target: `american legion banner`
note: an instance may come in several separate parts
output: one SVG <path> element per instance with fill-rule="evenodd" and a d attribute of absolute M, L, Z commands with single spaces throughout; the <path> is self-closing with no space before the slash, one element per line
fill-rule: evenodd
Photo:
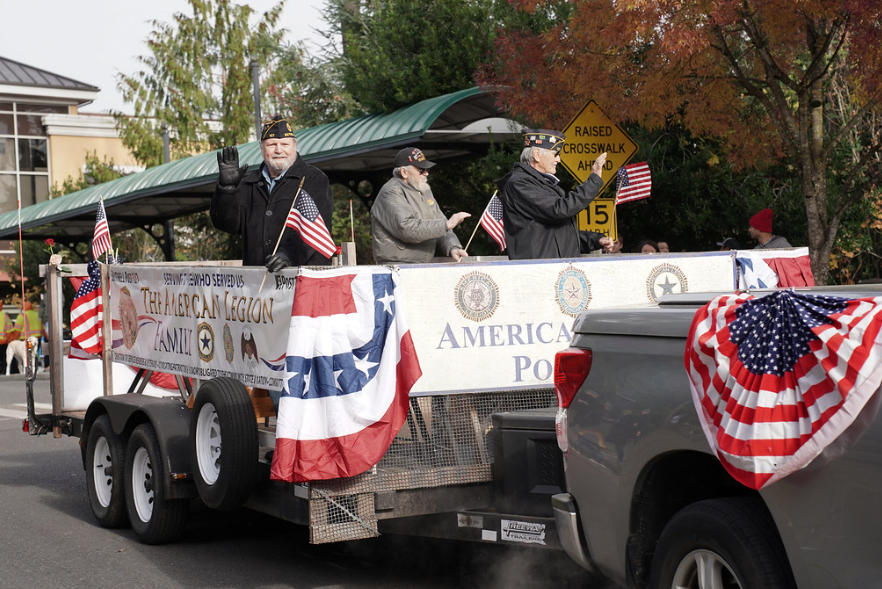
<path fill-rule="evenodd" d="M 113 350 L 115 360 L 132 366 L 202 379 L 232 377 L 249 386 L 281 391 L 284 383 L 286 350 L 294 293 L 295 277 L 284 272 L 270 275 L 262 289 L 258 290 L 266 273 L 262 268 L 215 266 L 186 267 L 127 264 L 110 266 L 109 277 L 112 298 Z"/>
<path fill-rule="evenodd" d="M 411 390 L 411 396 L 444 393 L 544 388 L 553 386 L 553 363 L 555 354 L 569 345 L 574 317 L 586 309 L 653 304 L 663 294 L 710 291 L 733 292 L 736 278 L 734 252 L 711 252 L 698 254 L 648 255 L 598 255 L 569 260 L 559 259 L 400 266 L 402 298 L 408 313 L 408 322 L 423 374 Z"/>

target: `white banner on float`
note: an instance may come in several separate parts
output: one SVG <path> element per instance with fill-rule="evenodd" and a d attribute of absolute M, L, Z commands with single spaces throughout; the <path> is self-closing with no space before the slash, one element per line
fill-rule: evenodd
<path fill-rule="evenodd" d="M 113 349 L 115 361 L 146 369 L 204 379 L 225 376 L 235 378 L 246 385 L 277 390 L 281 389 L 285 372 L 285 358 L 296 280 L 294 270 L 267 275 L 265 269 L 221 266 L 214 267 L 152 266 L 128 264 L 109 267 L 113 328 Z M 266 274 L 266 281 L 262 289 L 257 292 Z"/>
<path fill-rule="evenodd" d="M 401 288 L 408 322 L 423 374 L 411 391 L 411 395 L 552 387 L 554 354 L 570 345 L 573 318 L 585 309 L 653 304 L 662 294 L 709 291 L 731 291 L 735 285 L 734 257 L 730 251 L 697 254 L 652 254 L 588 256 L 575 260 L 510 261 L 400 266 Z"/>

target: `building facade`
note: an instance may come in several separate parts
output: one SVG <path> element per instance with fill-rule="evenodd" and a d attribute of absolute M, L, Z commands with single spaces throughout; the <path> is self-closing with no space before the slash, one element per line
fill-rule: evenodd
<path fill-rule="evenodd" d="M 99 88 L 24 64 L 0 57 L 0 213 L 15 210 L 20 201 L 22 208 L 51 198 L 52 188 L 59 188 L 67 177 L 77 180 L 82 174 L 87 154 L 94 153 L 100 161 L 111 160 L 124 171 L 141 170 L 119 139 L 112 116 L 79 113 L 80 108 L 91 103 L 97 96 Z"/>

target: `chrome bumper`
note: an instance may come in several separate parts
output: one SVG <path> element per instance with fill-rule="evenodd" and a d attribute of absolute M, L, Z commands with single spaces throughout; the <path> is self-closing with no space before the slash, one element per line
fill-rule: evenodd
<path fill-rule="evenodd" d="M 569 493 L 561 493 L 552 496 L 552 504 L 555 523 L 560 542 L 567 554 L 578 564 L 585 569 L 593 573 L 597 572 L 587 555 L 580 536 L 580 532 L 578 512 L 574 499 Z"/>

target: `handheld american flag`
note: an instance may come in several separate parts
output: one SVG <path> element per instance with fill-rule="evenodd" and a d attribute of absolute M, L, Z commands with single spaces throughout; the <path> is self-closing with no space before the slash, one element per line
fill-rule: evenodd
<path fill-rule="evenodd" d="M 616 183 L 616 203 L 619 204 L 649 197 L 651 188 L 651 174 L 646 162 L 639 162 L 641 163 L 630 164 L 618 169 Z"/>
<path fill-rule="evenodd" d="M 501 251 L 506 250 L 506 242 L 503 223 L 503 203 L 494 193 L 480 220 L 480 224 L 487 232 L 499 245 Z"/>
<path fill-rule="evenodd" d="M 92 245 L 92 251 L 93 257 L 96 261 L 101 254 L 112 250 L 110 235 L 103 203 L 100 199 Z"/>
<path fill-rule="evenodd" d="M 728 472 L 742 484 L 758 490 L 809 464 L 858 417 L 860 411 L 882 383 L 882 297 L 855 299 L 797 293 L 783 290 L 758 298 L 746 294 L 718 296 L 696 313 L 690 331 L 684 360 L 695 404 L 706 438 Z"/>
<path fill-rule="evenodd" d="M 78 344 L 81 349 L 90 354 L 99 354 L 102 350 L 103 343 L 101 329 L 103 314 L 100 283 L 100 264 L 96 261 L 91 261 L 87 266 L 89 277 L 80 284 L 71 307 L 70 315 L 72 336 L 73 343 Z"/>
<path fill-rule="evenodd" d="M 302 240 L 328 259 L 336 253 L 336 247 L 327 227 L 313 198 L 305 190 L 301 190 L 293 205 L 286 221 L 286 226 L 292 228 L 300 234 Z"/>

